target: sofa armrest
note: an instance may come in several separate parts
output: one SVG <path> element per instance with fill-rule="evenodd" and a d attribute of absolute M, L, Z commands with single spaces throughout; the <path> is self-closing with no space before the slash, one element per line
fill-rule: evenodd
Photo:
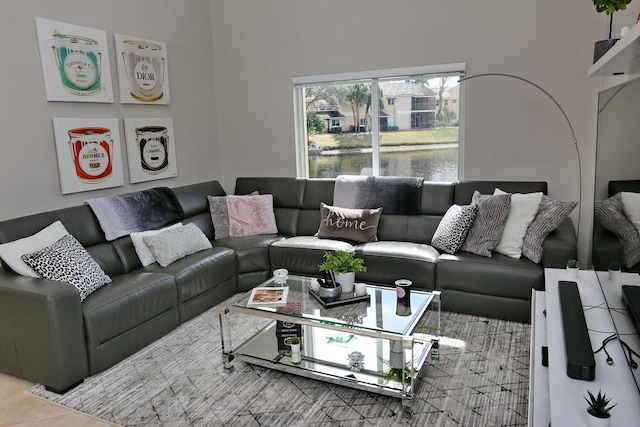
<path fill-rule="evenodd" d="M 9 374 L 42 384 L 51 390 L 61 392 L 79 383 L 89 374 L 82 308 L 77 290 L 70 284 L 60 282 L 21 276 L 12 272 L 0 271 L 0 370 Z"/>
<path fill-rule="evenodd" d="M 569 259 L 577 259 L 577 239 L 573 222 L 570 218 L 566 218 L 557 229 L 550 233 L 544 241 L 543 246 L 543 255 L 541 263 L 543 268 L 565 268 L 566 264 Z"/>

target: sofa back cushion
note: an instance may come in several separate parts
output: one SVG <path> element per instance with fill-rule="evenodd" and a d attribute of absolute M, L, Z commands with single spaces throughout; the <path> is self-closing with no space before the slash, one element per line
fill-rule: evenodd
<path fill-rule="evenodd" d="M 70 234 L 74 236 L 78 241 L 91 255 L 108 275 L 114 275 L 121 274 L 124 269 L 119 257 L 112 245 L 106 242 L 104 234 L 93 212 L 89 206 L 83 205 L 60 209 L 17 218 L 0 222 L 0 243 L 5 243 L 34 234 L 54 222 L 60 220 Z"/>
<path fill-rule="evenodd" d="M 235 195 L 243 195 L 258 191 L 260 195 L 272 194 L 274 211 L 278 233 L 290 236 L 295 236 L 297 232 L 298 217 L 299 213 L 303 206 L 303 200 L 305 191 L 305 187 L 307 180 L 298 178 L 282 177 L 241 177 L 236 179 Z M 319 203 L 317 209 L 319 215 Z"/>
<path fill-rule="evenodd" d="M 482 194 L 493 194 L 495 189 L 498 188 L 507 193 L 526 193 L 541 192 L 547 195 L 547 183 L 538 181 L 527 182 L 509 181 L 461 181 L 455 183 L 454 196 L 454 204 L 463 205 L 468 205 L 471 203 L 474 191 L 478 191 Z"/>

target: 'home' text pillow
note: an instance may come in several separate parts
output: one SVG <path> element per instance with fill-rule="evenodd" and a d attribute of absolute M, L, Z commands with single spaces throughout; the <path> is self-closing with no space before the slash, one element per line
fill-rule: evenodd
<path fill-rule="evenodd" d="M 321 220 L 319 229 L 315 236 L 322 238 L 334 238 L 348 240 L 363 243 L 377 241 L 377 230 L 382 208 L 372 209 L 359 209 L 343 208 L 327 205 L 321 202 Z"/>

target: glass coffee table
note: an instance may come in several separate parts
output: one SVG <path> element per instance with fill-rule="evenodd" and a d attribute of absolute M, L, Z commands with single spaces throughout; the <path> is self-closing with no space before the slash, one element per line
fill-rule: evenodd
<path fill-rule="evenodd" d="M 411 403 L 419 373 L 429 356 L 437 358 L 440 323 L 440 291 L 429 292 L 411 289 L 411 310 L 397 306 L 397 294 L 393 287 L 367 285 L 369 300 L 326 308 L 315 297 L 309 288 L 316 278 L 289 276 L 285 285 L 289 288 L 286 307 L 260 307 L 248 306 L 249 292 L 237 302 L 219 307 L 224 370 L 233 370 L 233 361 L 237 357 L 248 363 L 358 389 L 400 398 L 406 411 L 411 414 Z M 235 313 L 271 320 L 266 326 L 237 346 L 233 347 L 229 316 Z M 301 361 L 293 362 L 290 351 L 290 340 L 292 336 L 301 336 Z M 261 287 L 278 286 L 269 278 Z"/>

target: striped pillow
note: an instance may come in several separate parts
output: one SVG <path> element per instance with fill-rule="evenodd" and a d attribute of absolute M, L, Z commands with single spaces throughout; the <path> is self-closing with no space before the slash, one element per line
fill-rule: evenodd
<path fill-rule="evenodd" d="M 526 232 L 523 243 L 522 251 L 522 255 L 535 263 L 539 263 L 542 259 L 543 247 L 543 243 L 548 234 L 557 228 L 572 211 L 577 206 L 577 202 L 573 201 L 559 201 L 551 199 L 547 196 L 543 196 L 538 212 Z"/>
<path fill-rule="evenodd" d="M 491 252 L 496 248 L 502 236 L 509 213 L 511 200 L 511 194 L 489 195 L 483 195 L 475 190 L 472 200 L 472 205 L 478 205 L 478 211 L 474 222 L 461 249 L 461 250 L 483 256 L 488 257 L 492 256 Z"/>

